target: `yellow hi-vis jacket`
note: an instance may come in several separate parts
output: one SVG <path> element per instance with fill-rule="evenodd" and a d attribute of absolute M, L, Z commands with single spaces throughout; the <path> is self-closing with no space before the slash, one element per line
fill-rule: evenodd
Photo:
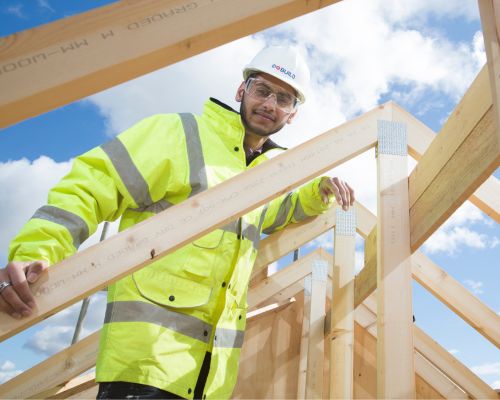
<path fill-rule="evenodd" d="M 203 398 L 229 398 L 236 381 L 239 357 L 246 323 L 247 289 L 261 233 L 270 233 L 288 224 L 322 212 L 330 206 L 322 203 L 318 190 L 319 178 L 250 212 L 238 220 L 212 232 L 111 285 L 108 289 L 108 302 L 100 343 L 96 374 L 96 381 L 126 381 L 154 386 L 185 398 L 193 398 L 194 390 L 206 351 L 213 353 Z M 156 115 L 143 120 L 111 141 L 76 158 L 71 171 L 49 193 L 48 204 L 40 208 L 11 243 L 9 259 L 20 261 L 43 259 L 53 264 L 73 254 L 81 243 L 94 232 L 101 221 L 114 220 L 121 216 L 120 231 L 188 198 L 216 185 L 266 160 L 281 149 L 273 149 L 257 157 L 247 166 L 243 146 L 244 130 L 239 113 L 212 99 L 205 104 L 203 115 L 179 114 Z"/>

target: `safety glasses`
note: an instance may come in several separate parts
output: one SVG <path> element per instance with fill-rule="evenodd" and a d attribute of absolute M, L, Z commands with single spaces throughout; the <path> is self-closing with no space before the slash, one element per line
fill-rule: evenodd
<path fill-rule="evenodd" d="M 274 96 L 278 108 L 289 113 L 295 110 L 300 102 L 296 96 L 266 81 L 256 78 L 250 78 L 246 80 L 245 89 L 245 93 L 255 99 L 263 102 L 267 100 L 272 96 Z"/>

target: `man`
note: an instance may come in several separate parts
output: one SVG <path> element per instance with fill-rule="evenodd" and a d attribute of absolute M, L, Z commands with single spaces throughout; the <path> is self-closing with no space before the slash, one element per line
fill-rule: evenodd
<path fill-rule="evenodd" d="M 195 117 L 189 114 L 155 115 L 140 122 L 111 141 L 78 157 L 70 173 L 50 191 L 48 205 L 41 207 L 11 243 L 9 258 L 11 262 L 0 273 L 0 308 L 16 318 L 29 315 L 35 306 L 28 284 L 35 281 L 47 266 L 70 256 L 95 229 L 101 221 L 121 218 L 120 231 L 163 210 L 267 160 L 284 150 L 268 138 L 294 119 L 300 103 L 304 102 L 309 72 L 303 60 L 291 48 L 275 47 L 262 50 L 244 69 L 244 81 L 236 91 L 236 100 L 241 103 L 240 114 L 215 99 L 208 100 L 202 115 Z M 97 362 L 96 379 L 100 384 L 98 398 L 229 398 L 236 382 L 238 361 L 245 328 L 248 284 L 261 232 L 269 234 L 287 225 L 321 213 L 330 206 L 332 194 L 346 211 L 354 201 L 354 193 L 349 186 L 337 178 L 321 177 L 250 212 L 243 217 L 174 252 L 110 286 L 108 290 L 108 303 Z"/>

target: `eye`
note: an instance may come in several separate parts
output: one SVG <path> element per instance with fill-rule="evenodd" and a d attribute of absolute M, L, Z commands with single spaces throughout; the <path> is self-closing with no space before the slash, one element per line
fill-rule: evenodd
<path fill-rule="evenodd" d="M 271 90 L 266 86 L 261 84 L 255 86 L 255 94 L 261 97 L 266 97 L 266 98 L 271 94 Z"/>
<path fill-rule="evenodd" d="M 282 105 L 288 105 L 292 104 L 293 100 L 292 96 L 287 93 L 286 93 L 281 92 L 277 94 L 277 102 Z"/>

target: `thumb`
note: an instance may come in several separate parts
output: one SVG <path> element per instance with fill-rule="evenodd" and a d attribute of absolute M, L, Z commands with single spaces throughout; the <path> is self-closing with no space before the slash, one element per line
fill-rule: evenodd
<path fill-rule="evenodd" d="M 36 261 L 31 263 L 28 267 L 26 276 L 29 283 L 33 283 L 37 281 L 40 275 L 48 266 L 46 262 L 44 261 Z"/>

